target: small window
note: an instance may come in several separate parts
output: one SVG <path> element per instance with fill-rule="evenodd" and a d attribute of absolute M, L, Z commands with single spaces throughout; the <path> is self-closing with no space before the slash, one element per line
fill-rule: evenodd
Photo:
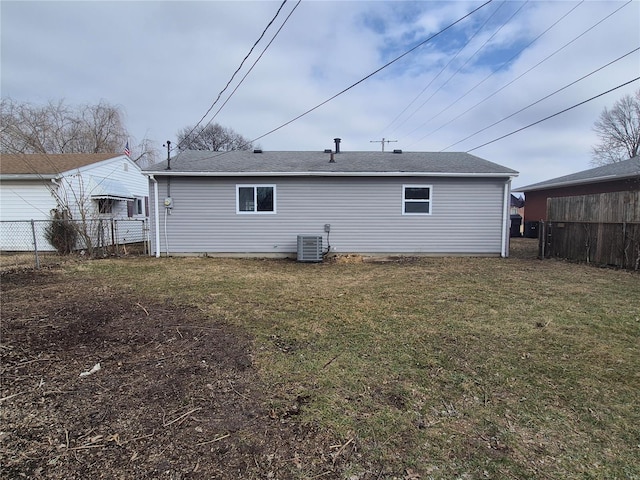
<path fill-rule="evenodd" d="M 144 198 L 136 198 L 133 200 L 127 201 L 127 215 L 130 219 L 135 216 L 142 215 L 144 214 Z"/>
<path fill-rule="evenodd" d="M 98 204 L 98 210 L 100 214 L 109 214 L 113 213 L 114 206 L 116 201 L 110 198 L 102 198 L 97 200 Z"/>
<path fill-rule="evenodd" d="M 432 186 L 422 185 L 403 185 L 403 197 L 402 210 L 403 214 L 412 215 L 431 215 Z"/>
<path fill-rule="evenodd" d="M 275 185 L 237 185 L 237 213 L 276 213 L 275 202 Z"/>

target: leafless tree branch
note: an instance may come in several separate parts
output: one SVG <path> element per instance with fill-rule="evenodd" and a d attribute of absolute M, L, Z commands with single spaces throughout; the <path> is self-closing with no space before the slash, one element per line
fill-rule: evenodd
<path fill-rule="evenodd" d="M 598 136 L 600 142 L 592 148 L 592 162 L 595 166 L 618 162 L 638 155 L 640 148 L 640 89 L 633 95 L 626 95 L 617 101 L 611 109 L 604 108 L 594 126 L 594 130 Z"/>
<path fill-rule="evenodd" d="M 217 123 L 213 123 L 205 126 L 199 126 L 195 129 L 191 126 L 181 129 L 177 134 L 178 144 L 182 150 L 230 151 L 235 150 L 251 150 L 255 147 L 252 142 L 230 128 L 224 127 Z"/>

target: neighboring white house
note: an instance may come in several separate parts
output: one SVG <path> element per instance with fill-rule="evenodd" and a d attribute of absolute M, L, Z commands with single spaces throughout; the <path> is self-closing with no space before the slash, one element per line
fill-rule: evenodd
<path fill-rule="evenodd" d="M 148 215 L 148 181 L 136 164 L 128 156 L 110 153 L 93 154 L 31 154 L 1 155 L 0 163 L 0 250 L 30 250 L 34 241 L 20 240 L 27 245 L 16 245 L 15 226 L 18 221 L 43 221 L 52 219 L 52 211 L 66 209 L 73 220 L 120 219 L 145 219 Z M 37 242 L 41 250 L 53 249 L 40 237 Z"/>
<path fill-rule="evenodd" d="M 145 168 L 145 174 L 150 177 L 152 245 L 156 254 L 194 254 L 280 256 L 300 255 L 307 246 L 323 253 L 473 255 L 508 256 L 510 184 L 518 172 L 466 153 L 454 152 L 309 152 L 270 152 L 257 150 L 225 152 L 184 151 L 167 161 Z"/>

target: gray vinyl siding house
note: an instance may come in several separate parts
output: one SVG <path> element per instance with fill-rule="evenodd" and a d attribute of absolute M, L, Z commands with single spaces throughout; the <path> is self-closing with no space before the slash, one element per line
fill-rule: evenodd
<path fill-rule="evenodd" d="M 184 151 L 167 161 L 146 168 L 150 180 L 152 251 L 156 254 L 295 256 L 298 235 L 321 235 L 324 251 L 338 254 L 356 253 L 361 254 L 508 255 L 510 183 L 517 172 L 466 153 L 318 152 L 220 152 Z"/>

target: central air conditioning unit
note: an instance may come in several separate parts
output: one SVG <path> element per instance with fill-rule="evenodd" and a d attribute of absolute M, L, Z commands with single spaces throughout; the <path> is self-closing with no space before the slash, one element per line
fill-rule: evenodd
<path fill-rule="evenodd" d="M 297 235 L 297 261 L 302 262 L 322 262 L 323 258 L 322 245 L 322 236 L 318 235 Z"/>

